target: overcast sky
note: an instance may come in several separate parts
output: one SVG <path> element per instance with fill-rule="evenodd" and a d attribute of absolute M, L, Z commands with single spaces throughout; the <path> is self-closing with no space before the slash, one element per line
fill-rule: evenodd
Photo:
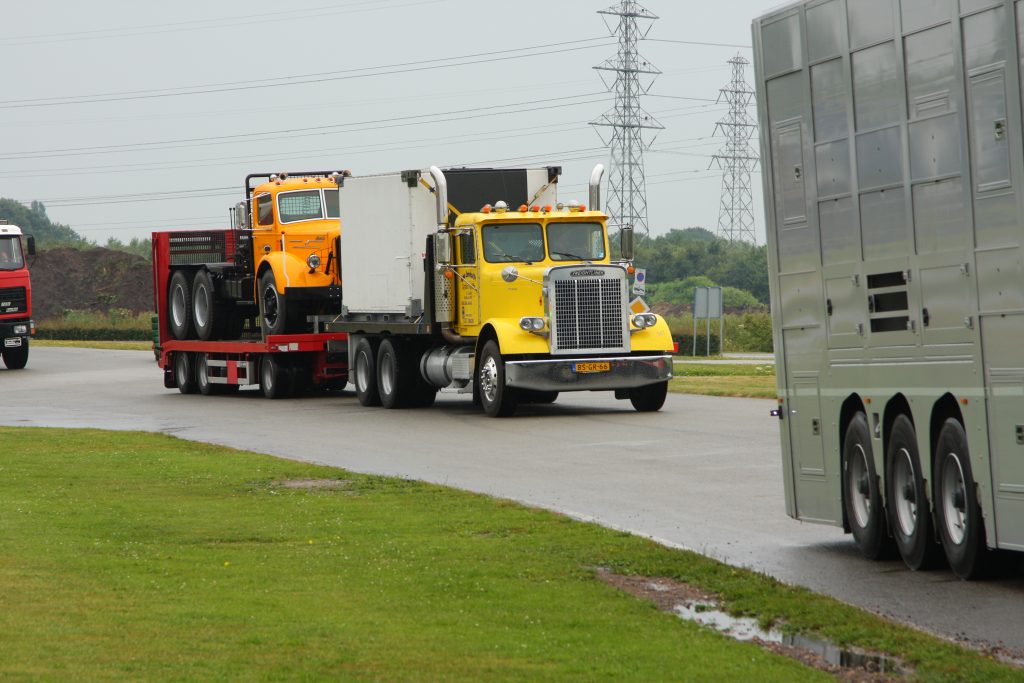
<path fill-rule="evenodd" d="M 84 4 L 39 0 L 29 3 L 4 3 L 5 29 L 0 46 L 6 66 L 0 96 L 0 196 L 26 202 L 43 200 L 51 217 L 95 241 L 148 237 L 152 230 L 226 227 L 228 206 L 242 198 L 244 175 L 254 172 L 350 169 L 357 174 L 451 165 L 562 165 L 561 199 L 586 199 L 586 182 L 595 163 L 608 163 L 608 153 L 590 122 L 610 108 L 613 101 L 593 67 L 615 54 L 616 47 L 597 11 L 611 6 L 611 0 L 520 0 L 516 3 L 464 0 L 321 0 L 300 5 L 262 0 L 183 1 L 172 4 L 101 0 Z M 750 59 L 750 20 L 778 3 L 772 0 L 724 0 L 714 3 L 651 0 L 642 4 L 659 17 L 640 52 L 663 72 L 642 103 L 665 127 L 646 156 L 650 230 L 654 236 L 682 226 L 718 227 L 722 173 L 707 168 L 725 140 L 712 134 L 727 108 L 714 102 L 732 74 L 727 61 L 738 53 Z M 757 241 L 764 242 L 760 173 L 753 176 Z"/>

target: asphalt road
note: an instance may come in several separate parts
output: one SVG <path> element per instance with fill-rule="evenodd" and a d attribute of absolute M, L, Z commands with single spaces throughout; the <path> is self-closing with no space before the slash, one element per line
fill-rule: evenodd
<path fill-rule="evenodd" d="M 672 395 L 660 413 L 640 414 L 605 393 L 563 394 L 554 405 L 528 407 L 511 419 L 485 419 L 465 396 L 442 395 L 432 409 L 393 411 L 360 407 L 352 393 L 271 402 L 249 389 L 234 396 L 186 396 L 165 388 L 151 353 L 33 347 L 28 369 L 15 372 L 0 370 L 0 424 L 147 430 L 365 472 L 420 479 L 524 502 L 693 549 L 732 564 L 751 568 L 933 632 L 982 645 L 999 645 L 1024 654 L 1024 573 L 1009 570 L 1003 578 L 981 583 L 962 583 L 946 570 L 911 574 L 898 562 L 871 563 L 861 558 L 849 537 L 838 528 L 801 524 L 784 513 L 777 423 L 768 416 L 772 401 Z"/>

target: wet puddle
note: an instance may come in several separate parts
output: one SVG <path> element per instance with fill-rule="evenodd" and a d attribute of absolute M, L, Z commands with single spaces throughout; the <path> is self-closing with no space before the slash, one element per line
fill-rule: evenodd
<path fill-rule="evenodd" d="M 890 673 L 898 676 L 907 673 L 897 660 L 881 655 L 864 653 L 842 648 L 828 641 L 811 638 L 806 636 L 785 634 L 776 629 L 763 629 L 755 618 L 735 617 L 718 609 L 714 603 L 704 602 L 689 602 L 674 606 L 673 611 L 681 618 L 698 623 L 740 641 L 757 641 L 795 648 L 819 657 L 830 665 L 847 669 L 860 669 L 873 673 Z"/>
<path fill-rule="evenodd" d="M 841 681 L 896 681 L 913 673 L 897 659 L 878 654 L 843 648 L 825 640 L 799 635 L 786 634 L 775 628 L 762 628 L 757 619 L 746 617 L 735 617 L 720 609 L 716 596 L 682 582 L 667 579 L 618 575 L 605 571 L 598 571 L 598 578 L 637 597 L 652 601 L 661 609 L 740 641 L 754 642 L 768 649 L 800 661 L 809 666 L 836 674 Z"/>

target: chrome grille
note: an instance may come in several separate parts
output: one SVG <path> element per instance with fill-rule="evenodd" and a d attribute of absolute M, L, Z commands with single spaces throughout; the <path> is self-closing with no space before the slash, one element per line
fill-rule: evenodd
<path fill-rule="evenodd" d="M 549 292 L 553 293 L 552 312 L 552 353 L 564 353 L 586 350 L 593 351 L 616 352 L 628 350 L 628 341 L 624 313 L 626 280 L 619 269 L 605 268 L 610 277 L 579 277 L 564 279 L 560 277 L 553 278 Z"/>
<path fill-rule="evenodd" d="M 23 287 L 14 287 L 12 288 L 0 288 L 0 314 L 6 314 L 21 313 L 27 311 L 27 302 L 26 289 Z"/>

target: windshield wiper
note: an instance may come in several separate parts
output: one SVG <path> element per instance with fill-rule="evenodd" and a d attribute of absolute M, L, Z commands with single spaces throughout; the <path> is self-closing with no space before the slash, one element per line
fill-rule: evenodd
<path fill-rule="evenodd" d="M 590 257 L 586 257 L 571 253 L 567 252 L 557 251 L 551 251 L 552 256 L 556 256 L 555 255 L 568 257 L 571 259 L 587 261 L 592 260 Z"/>

